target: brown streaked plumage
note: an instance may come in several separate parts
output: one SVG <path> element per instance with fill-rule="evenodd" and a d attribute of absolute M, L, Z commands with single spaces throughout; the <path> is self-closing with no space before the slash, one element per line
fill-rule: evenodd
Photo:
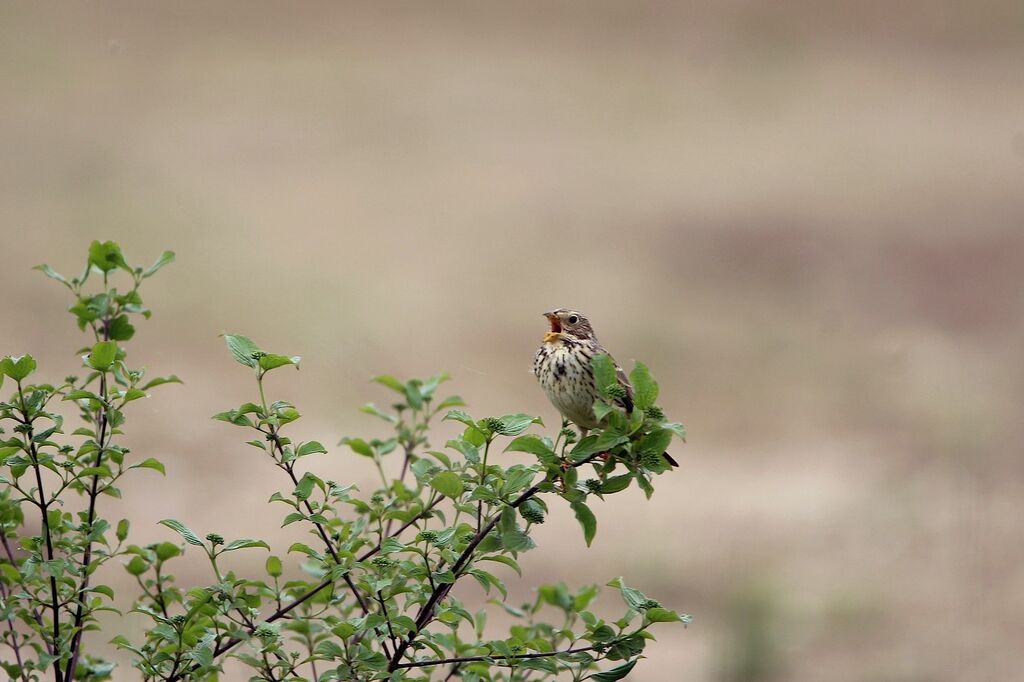
<path fill-rule="evenodd" d="M 543 314 L 550 324 L 550 329 L 544 336 L 543 342 L 534 357 L 533 372 L 550 400 L 563 416 L 573 422 L 584 433 L 600 426 L 593 409 L 593 405 L 598 396 L 593 371 L 592 360 L 595 355 L 602 353 L 612 356 L 600 344 L 588 319 L 576 310 L 560 308 Z M 633 410 L 633 389 L 625 372 L 613 359 L 619 384 L 625 389 L 625 396 L 615 402 L 629 413 Z M 666 452 L 665 457 L 674 466 L 678 466 Z"/>

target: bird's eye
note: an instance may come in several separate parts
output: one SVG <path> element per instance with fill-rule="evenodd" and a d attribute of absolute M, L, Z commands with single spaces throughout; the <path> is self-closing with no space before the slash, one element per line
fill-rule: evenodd
<path fill-rule="evenodd" d="M 574 315 L 570 315 L 567 320 L 569 324 L 576 324 L 579 320 L 578 316 Z"/>

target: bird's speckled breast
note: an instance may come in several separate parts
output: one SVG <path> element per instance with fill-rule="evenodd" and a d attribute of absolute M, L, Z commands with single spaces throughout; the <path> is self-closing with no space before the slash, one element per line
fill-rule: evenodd
<path fill-rule="evenodd" d="M 598 349 L 593 344 L 569 338 L 544 343 L 535 353 L 533 371 L 550 400 L 561 413 L 582 429 L 591 429 L 599 426 L 593 411 L 593 403 L 597 396 L 591 362 Z"/>

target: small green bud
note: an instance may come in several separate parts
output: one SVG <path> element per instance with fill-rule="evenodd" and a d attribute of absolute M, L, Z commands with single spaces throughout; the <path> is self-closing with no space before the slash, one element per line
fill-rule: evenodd
<path fill-rule="evenodd" d="M 17 433 L 22 434 L 26 434 L 32 432 L 32 426 L 29 424 L 18 424 L 13 427 L 13 430 Z"/>
<path fill-rule="evenodd" d="M 426 530 L 417 534 L 416 538 L 416 542 L 434 543 L 438 540 L 438 535 L 436 531 Z"/>
<path fill-rule="evenodd" d="M 624 400 L 627 396 L 627 391 L 621 384 L 615 384 L 605 388 L 605 393 L 611 398 L 619 400 Z"/>
<path fill-rule="evenodd" d="M 500 433 L 504 430 L 504 426 L 501 420 L 495 417 L 488 417 L 483 420 L 485 427 L 494 433 Z"/>
<path fill-rule="evenodd" d="M 278 630 L 273 624 L 267 623 L 261 623 L 253 630 L 253 635 L 262 640 L 271 640 L 278 637 Z"/>
<path fill-rule="evenodd" d="M 374 504 L 379 504 L 383 503 L 385 498 L 381 493 L 376 493 L 371 496 L 370 501 Z"/>
<path fill-rule="evenodd" d="M 661 603 L 656 600 L 652 599 L 647 599 L 637 607 L 641 610 L 646 610 L 656 608 L 661 608 Z"/>
<path fill-rule="evenodd" d="M 654 421 L 661 422 L 665 420 L 665 415 L 663 411 L 660 407 L 652 405 L 645 410 L 645 413 L 647 417 Z"/>
<path fill-rule="evenodd" d="M 543 508 L 534 500 L 528 500 L 519 507 L 520 514 L 528 523 L 540 524 L 544 523 L 545 519 Z"/>
<path fill-rule="evenodd" d="M 73 384 L 77 382 L 78 381 L 78 377 L 73 375 L 68 375 L 70 376 L 65 377 L 64 381 L 68 384 Z"/>
<path fill-rule="evenodd" d="M 224 544 L 224 539 L 221 535 L 214 533 L 210 533 L 205 536 L 206 539 L 211 542 L 211 544 L 215 546 Z"/>
<path fill-rule="evenodd" d="M 372 564 L 379 569 L 386 570 L 392 567 L 395 563 L 394 561 L 386 557 L 380 556 L 375 556 L 371 561 Z"/>
<path fill-rule="evenodd" d="M 576 442 L 578 438 L 576 431 L 568 427 L 561 429 L 560 434 L 564 439 L 567 444 L 570 444 Z"/>
<path fill-rule="evenodd" d="M 174 625 L 179 627 L 185 624 L 187 620 L 186 616 L 182 614 L 177 614 L 172 617 L 171 620 Z"/>
<path fill-rule="evenodd" d="M 639 456 L 639 461 L 642 466 L 646 468 L 658 468 L 664 464 L 664 460 L 661 453 L 653 450 L 643 450 Z"/>
<path fill-rule="evenodd" d="M 250 355 L 251 359 L 258 360 L 266 356 L 266 353 L 265 353 L 261 351 L 253 351 Z"/>
<path fill-rule="evenodd" d="M 584 481 L 584 485 L 589 493 L 596 493 L 600 492 L 602 484 L 600 480 L 595 479 L 591 478 Z"/>

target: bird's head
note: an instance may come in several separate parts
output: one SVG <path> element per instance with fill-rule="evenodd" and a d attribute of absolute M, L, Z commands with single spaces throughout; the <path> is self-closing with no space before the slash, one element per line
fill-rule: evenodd
<path fill-rule="evenodd" d="M 543 338 L 546 343 L 555 343 L 566 337 L 582 340 L 590 340 L 595 338 L 593 330 L 587 318 L 577 311 L 569 309 L 561 308 L 547 312 L 543 314 L 550 324 L 550 329 Z"/>

